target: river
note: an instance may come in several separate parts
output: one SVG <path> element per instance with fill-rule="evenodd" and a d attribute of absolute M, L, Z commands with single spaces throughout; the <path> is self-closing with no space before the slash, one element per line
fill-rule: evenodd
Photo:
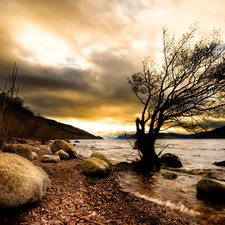
<path fill-rule="evenodd" d="M 159 152 L 163 146 L 167 146 L 164 150 L 162 154 L 167 153 L 174 153 L 179 157 L 184 167 L 176 169 L 163 167 L 159 173 L 140 173 L 133 171 L 123 171 L 118 173 L 118 179 L 121 186 L 126 190 L 144 198 L 169 207 L 178 209 L 194 215 L 200 215 L 204 218 L 225 218 L 225 203 L 219 203 L 198 199 L 196 196 L 196 185 L 199 180 L 205 177 L 216 177 L 221 179 L 225 179 L 225 167 L 220 167 L 213 165 L 214 162 L 225 160 L 225 139 L 159 139 L 157 142 L 156 152 Z M 75 143 L 77 153 L 82 155 L 88 157 L 95 151 L 102 152 L 108 159 L 121 162 L 135 160 L 139 158 L 137 151 L 132 149 L 133 140 L 128 141 L 126 140 L 118 140 L 80 140 L 80 143 Z M 174 180 L 169 180 L 164 178 L 160 173 L 173 171 L 179 176 Z"/>

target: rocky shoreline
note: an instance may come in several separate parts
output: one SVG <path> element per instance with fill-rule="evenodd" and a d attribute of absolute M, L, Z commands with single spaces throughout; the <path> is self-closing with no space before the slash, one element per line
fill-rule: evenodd
<path fill-rule="evenodd" d="M 114 166 L 111 172 L 106 177 L 98 178 L 94 178 L 83 175 L 80 169 L 80 164 L 85 158 L 79 155 L 77 159 L 63 160 L 58 163 L 49 163 L 41 162 L 39 158 L 33 161 L 34 164 L 43 168 L 48 174 L 51 181 L 51 188 L 45 195 L 40 202 L 24 205 L 10 210 L 0 211 L 0 224 L 11 225 L 17 224 L 26 225 L 65 224 L 69 225 L 82 224 L 155 224 L 199 224 L 203 225 L 208 224 L 220 224 L 219 221 L 207 221 L 202 218 L 195 218 L 187 214 L 157 204 L 135 196 L 123 190 L 120 186 L 117 180 L 117 171 L 129 169 L 127 165 L 118 165 Z M 41 145 L 37 142 L 30 143 L 32 150 L 40 156 L 50 153 L 49 146 Z"/>

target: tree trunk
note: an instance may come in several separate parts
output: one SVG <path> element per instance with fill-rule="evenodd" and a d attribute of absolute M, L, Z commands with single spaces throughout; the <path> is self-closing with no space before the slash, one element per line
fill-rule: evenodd
<path fill-rule="evenodd" d="M 155 150 L 154 145 L 155 141 L 148 140 L 147 139 L 144 147 L 143 145 L 143 157 L 142 159 L 144 168 L 148 170 L 149 171 L 159 171 L 161 166 L 159 158 L 156 153 Z"/>
<path fill-rule="evenodd" d="M 156 154 L 154 146 L 156 138 L 155 140 L 155 138 L 150 136 L 150 135 L 147 136 L 143 131 L 143 127 L 144 127 L 142 123 L 143 122 L 138 119 L 136 121 L 137 132 L 136 134 L 137 142 L 137 146 L 139 150 L 142 154 L 142 164 L 144 168 L 145 169 L 149 171 L 159 171 L 161 166 L 160 163 L 159 157 Z M 141 125 L 141 129 L 140 127 L 139 125 Z"/>
<path fill-rule="evenodd" d="M 143 168 L 149 171 L 159 171 L 161 166 L 159 158 L 156 153 L 155 150 L 154 145 L 154 141 L 149 140 L 145 140 L 145 143 L 143 144 L 139 143 L 137 139 L 138 144 L 138 148 L 141 152 L 142 154 L 142 162 Z"/>

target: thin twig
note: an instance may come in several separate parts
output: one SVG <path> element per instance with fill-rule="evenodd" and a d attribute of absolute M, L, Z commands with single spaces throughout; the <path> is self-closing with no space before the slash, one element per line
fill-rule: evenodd
<path fill-rule="evenodd" d="M 169 146 L 169 144 L 165 145 L 167 146 L 164 146 L 157 156 L 161 156 L 160 155 L 163 151 L 163 150 Z"/>

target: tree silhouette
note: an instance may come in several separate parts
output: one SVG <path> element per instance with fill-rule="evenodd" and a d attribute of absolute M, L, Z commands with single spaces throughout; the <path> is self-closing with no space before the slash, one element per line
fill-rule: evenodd
<path fill-rule="evenodd" d="M 2 149 L 4 142 L 9 141 L 13 136 L 15 132 L 15 130 L 19 131 L 18 127 L 21 125 L 17 123 L 19 122 L 14 115 L 14 112 L 10 109 L 13 102 L 16 105 L 22 105 L 23 101 L 18 97 L 19 86 L 16 86 L 17 71 L 16 62 L 14 65 L 13 71 L 11 76 L 6 80 L 5 85 L 1 90 L 0 88 L 0 149 Z"/>
<path fill-rule="evenodd" d="M 222 108 L 225 104 L 224 98 L 225 78 L 224 74 L 225 68 L 225 60 L 223 56 L 225 49 L 224 43 L 218 31 L 214 30 L 211 36 L 207 38 L 203 37 L 195 43 L 190 42 L 199 28 L 198 23 L 194 23 L 189 29 L 189 32 L 183 34 L 181 38 L 176 40 L 174 35 L 170 36 L 169 32 L 165 27 L 163 30 L 163 47 L 162 51 L 163 59 L 163 64 L 159 66 L 148 57 L 143 62 L 143 71 L 136 73 L 127 79 L 131 86 L 132 90 L 144 106 L 141 117 L 136 119 L 136 130 L 137 146 L 141 154 L 144 167 L 149 170 L 154 171 L 160 169 L 160 163 L 159 158 L 155 151 L 154 145 L 160 130 L 176 126 L 180 126 L 189 131 L 198 132 L 207 129 L 208 122 L 214 117 L 221 117 Z"/>

